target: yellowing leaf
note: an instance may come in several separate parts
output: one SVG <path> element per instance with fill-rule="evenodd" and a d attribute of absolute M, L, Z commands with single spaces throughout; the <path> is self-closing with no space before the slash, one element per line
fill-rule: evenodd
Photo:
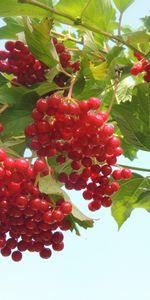
<path fill-rule="evenodd" d="M 95 80 L 104 80 L 107 76 L 107 62 L 104 62 L 96 66 L 92 63 L 90 63 L 90 69 Z"/>

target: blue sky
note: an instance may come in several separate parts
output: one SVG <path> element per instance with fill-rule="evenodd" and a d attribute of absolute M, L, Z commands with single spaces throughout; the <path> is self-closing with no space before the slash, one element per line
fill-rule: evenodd
<path fill-rule="evenodd" d="M 67 233 L 65 239 L 65 249 L 60 253 L 55 252 L 52 258 L 45 261 L 39 258 L 38 254 L 26 254 L 22 262 L 16 264 L 7 258 L 0 258 L 0 294 L 2 300 L 25 300 L 29 299 L 36 300 L 46 299 L 57 300 L 75 300 L 79 299 L 92 300 L 113 300 L 149 300 L 150 290 L 150 236 L 149 232 L 150 228 L 150 215 L 144 210 L 138 209 L 133 212 L 131 218 L 123 225 L 122 229 L 118 232 L 117 226 L 110 214 L 109 209 L 103 209 L 97 216 L 101 219 L 96 222 L 95 228 L 87 231 L 83 231 L 80 238 L 71 233 Z M 131 24 L 131 26 L 136 28 L 139 24 L 138 18 L 149 14 L 149 0 L 136 0 L 134 5 L 129 8 L 124 17 L 124 23 Z M 138 159 L 132 164 L 141 167 L 147 167 L 150 160 L 150 154 L 146 152 L 139 152 Z M 76 203 L 83 203 L 79 194 L 71 193 Z M 130 164 L 128 160 L 123 159 L 121 163 Z"/>

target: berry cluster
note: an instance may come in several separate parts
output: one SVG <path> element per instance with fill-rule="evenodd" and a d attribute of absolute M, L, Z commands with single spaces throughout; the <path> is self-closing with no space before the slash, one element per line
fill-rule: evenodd
<path fill-rule="evenodd" d="M 20 84 L 26 86 L 30 86 L 36 83 L 42 82 L 46 79 L 45 74 L 48 68 L 44 63 L 36 59 L 32 53 L 29 50 L 28 46 L 23 43 L 24 42 L 17 40 L 19 41 L 6 41 L 5 46 L 6 51 L 0 50 L 0 72 L 4 72 L 8 74 L 13 74 L 14 76 L 11 82 L 16 85 Z M 73 63 L 70 61 L 71 55 L 69 51 L 64 47 L 63 43 L 59 43 L 57 39 L 53 38 L 53 42 L 60 59 L 60 63 L 64 69 L 70 68 L 72 72 L 78 71 L 80 67 L 80 60 Z M 55 75 L 54 81 L 57 85 L 61 87 L 65 86 L 66 82 L 67 82 L 68 78 L 64 73 L 60 72 L 56 77 Z"/>
<path fill-rule="evenodd" d="M 39 255 L 43 258 L 49 258 L 52 253 L 51 248 L 56 251 L 61 251 L 64 247 L 63 238 L 63 234 L 60 230 L 68 230 L 71 226 L 70 222 L 65 217 L 70 214 L 72 210 L 72 206 L 70 202 L 67 202 L 62 198 L 55 201 L 45 194 L 40 192 L 37 181 L 37 175 L 40 176 L 46 175 L 52 171 L 43 160 L 37 159 L 31 167 L 29 163 L 25 158 L 15 159 L 7 156 L 5 151 L 0 147 L 0 247 L 2 256 L 7 256 L 11 255 L 14 261 L 20 261 L 22 258 L 22 252 L 27 250 L 31 252 L 39 252 Z M 60 231 L 56 231 L 59 227 Z"/>
<path fill-rule="evenodd" d="M 142 56 L 138 53 L 134 52 L 134 56 L 138 59 L 139 62 L 134 64 L 135 65 L 131 68 L 130 73 L 135 76 L 139 74 L 139 73 L 143 73 L 144 71 L 144 77 L 143 77 L 146 82 L 150 82 L 150 65 L 148 61 L 149 60 L 147 60 Z"/>
<path fill-rule="evenodd" d="M 18 85 L 16 84 L 20 84 L 26 86 L 30 86 L 36 83 L 41 82 L 45 80 L 45 72 L 48 68 L 44 63 L 36 59 L 33 55 L 29 50 L 27 46 L 22 42 L 18 40 L 19 41 L 8 41 L 5 43 L 5 47 L 7 51 L 0 51 L 0 72 L 4 72 L 8 74 L 13 74 L 14 78 L 12 79 L 12 83 Z"/>
<path fill-rule="evenodd" d="M 70 69 L 71 72 L 77 72 L 80 68 L 80 61 L 77 61 L 73 63 L 71 61 L 71 56 L 70 52 L 66 49 L 63 43 L 57 42 L 59 41 L 55 38 L 53 38 L 53 41 L 57 54 L 58 52 L 60 63 L 64 69 Z M 68 76 L 63 73 L 59 73 L 54 79 L 54 81 L 58 86 L 63 87 L 66 85 L 68 78 Z"/>
<path fill-rule="evenodd" d="M 36 107 L 32 112 L 32 117 L 34 122 L 28 125 L 25 130 L 26 136 L 31 139 L 30 144 L 31 149 L 37 152 L 37 155 L 41 157 L 50 157 L 55 156 L 58 164 L 63 164 L 69 159 L 72 171 L 68 174 L 64 173 L 60 173 L 58 180 L 64 183 L 67 189 L 84 190 L 83 194 L 83 198 L 91 201 L 88 206 L 91 211 L 94 211 L 100 209 L 101 205 L 107 207 L 111 205 L 112 201 L 110 196 L 119 189 L 119 184 L 115 182 L 111 182 L 112 177 L 116 180 L 131 178 L 132 174 L 129 169 L 117 170 L 113 170 L 112 166 L 116 164 L 117 160 L 117 156 L 121 155 L 123 151 L 120 145 L 120 139 L 114 135 L 114 127 L 110 124 L 106 123 L 108 116 L 106 112 L 102 111 L 96 112 L 96 110 L 100 108 L 101 102 L 98 98 L 93 97 L 88 100 L 80 102 L 79 105 L 74 99 L 62 98 L 58 94 L 53 94 L 47 98 L 38 99 Z"/>

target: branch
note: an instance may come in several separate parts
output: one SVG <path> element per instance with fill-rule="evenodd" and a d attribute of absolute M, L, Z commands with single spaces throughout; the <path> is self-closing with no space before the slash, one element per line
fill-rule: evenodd
<path fill-rule="evenodd" d="M 150 172 L 150 169 L 143 168 L 130 166 L 126 165 L 119 164 L 118 166 L 125 168 L 127 168 L 140 171 L 146 172 Z"/>
<path fill-rule="evenodd" d="M 71 83 L 68 94 L 67 98 L 71 99 L 72 98 L 72 94 L 74 85 L 77 78 L 77 76 L 75 75 L 73 75 Z"/>
<path fill-rule="evenodd" d="M 53 30 L 51 30 L 51 32 L 52 34 L 62 38 L 65 40 L 70 40 L 74 42 L 79 44 L 83 44 L 82 40 L 77 39 L 71 36 L 66 34 L 66 35 L 63 34 L 59 32 L 57 32 Z"/>
<path fill-rule="evenodd" d="M 82 22 L 81 18 L 79 17 L 75 18 L 69 14 L 63 12 L 49 6 L 36 0 L 17 0 L 21 3 L 25 3 L 33 5 L 41 8 L 46 10 L 55 15 L 57 15 L 65 18 L 73 22 L 73 24 L 83 28 L 83 29 L 87 29 L 93 32 L 97 33 L 106 37 L 115 42 L 117 41 L 131 49 L 133 51 L 137 52 L 142 55 L 144 56 L 144 53 L 140 51 L 133 46 L 131 45 L 127 42 L 123 40 L 120 36 L 116 36 L 110 33 L 104 31 L 100 29 L 90 25 L 85 22 Z"/>
<path fill-rule="evenodd" d="M 113 85 L 114 88 L 111 102 L 110 103 L 109 107 L 107 112 L 108 112 L 109 115 L 110 113 L 110 112 L 114 103 L 116 99 L 116 94 L 118 86 L 119 80 L 118 75 L 115 79 L 115 81 Z"/>
<path fill-rule="evenodd" d="M 4 112 L 9 106 L 7 103 L 3 105 L 0 109 L 0 114 Z"/>
<path fill-rule="evenodd" d="M 119 21 L 118 28 L 118 36 L 122 37 L 121 36 L 121 25 L 122 21 L 123 13 L 120 13 Z"/>

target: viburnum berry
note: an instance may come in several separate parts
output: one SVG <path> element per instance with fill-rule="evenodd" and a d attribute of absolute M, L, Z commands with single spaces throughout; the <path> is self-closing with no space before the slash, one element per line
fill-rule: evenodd
<path fill-rule="evenodd" d="M 19 251 L 14 251 L 12 254 L 12 260 L 16 262 L 21 261 L 22 257 L 22 253 Z"/>
<path fill-rule="evenodd" d="M 132 173 L 130 169 L 126 168 L 125 168 L 121 171 L 121 175 L 123 179 L 128 179 L 132 177 Z"/>
<path fill-rule="evenodd" d="M 53 243 L 52 246 L 53 250 L 58 251 L 62 251 L 64 248 L 64 243 L 62 242 L 58 244 L 57 243 Z"/>
<path fill-rule="evenodd" d="M 2 124 L 0 121 L 0 133 L 3 132 L 4 128 L 3 122 Z"/>
<path fill-rule="evenodd" d="M 46 248 L 44 248 L 40 253 L 41 258 L 47 259 L 51 257 L 52 253 L 52 251 L 50 249 Z"/>
<path fill-rule="evenodd" d="M 150 82 L 150 65 L 148 61 L 149 60 L 147 60 L 140 54 L 136 52 L 134 52 L 134 56 L 138 59 L 139 63 L 135 63 L 131 69 L 130 72 L 133 76 L 139 75 L 137 74 L 142 73 L 144 72 L 144 76 L 143 77 L 144 81 L 149 82 Z"/>

